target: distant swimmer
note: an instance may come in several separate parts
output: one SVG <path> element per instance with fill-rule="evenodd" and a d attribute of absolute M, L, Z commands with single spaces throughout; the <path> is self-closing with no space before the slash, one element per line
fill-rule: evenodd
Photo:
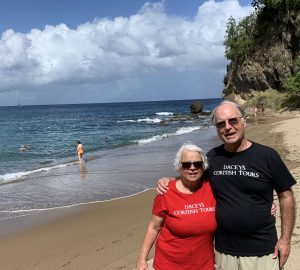
<path fill-rule="evenodd" d="M 22 144 L 19 149 L 19 151 L 24 151 L 28 148 L 23 144 Z"/>
<path fill-rule="evenodd" d="M 77 144 L 78 144 L 77 147 L 77 152 L 78 158 L 80 163 L 84 163 L 83 156 L 84 152 L 84 148 L 80 141 L 78 139 Z"/>
<path fill-rule="evenodd" d="M 19 149 L 19 151 L 21 151 L 22 152 L 31 148 L 31 145 L 29 144 L 25 145 L 27 144 L 22 144 Z"/>

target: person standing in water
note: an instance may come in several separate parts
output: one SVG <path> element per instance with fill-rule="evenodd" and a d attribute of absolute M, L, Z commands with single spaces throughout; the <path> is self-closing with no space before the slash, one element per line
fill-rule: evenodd
<path fill-rule="evenodd" d="M 81 142 L 78 140 L 77 143 L 77 153 L 79 161 L 81 164 L 84 163 L 83 156 L 84 152 L 84 148 Z"/>

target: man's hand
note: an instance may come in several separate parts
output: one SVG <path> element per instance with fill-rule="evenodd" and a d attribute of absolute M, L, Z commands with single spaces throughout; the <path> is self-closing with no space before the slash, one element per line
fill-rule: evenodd
<path fill-rule="evenodd" d="M 282 269 L 286 262 L 290 253 L 291 247 L 291 239 L 294 226 L 295 222 L 295 201 L 292 189 L 289 189 L 281 192 L 277 192 L 278 197 L 279 201 L 281 218 L 281 235 L 275 247 L 274 252 L 274 257 L 279 257 L 279 265 Z"/>
<path fill-rule="evenodd" d="M 290 253 L 291 247 L 291 243 L 292 242 L 288 241 L 282 239 L 279 239 L 275 247 L 275 250 L 273 256 L 274 259 L 278 257 L 279 257 L 279 267 L 282 269 L 285 264 L 286 263 Z"/>
<path fill-rule="evenodd" d="M 157 187 L 156 190 L 158 195 L 162 195 L 167 192 L 169 188 L 168 187 L 169 183 L 173 180 L 175 180 L 175 178 L 170 177 L 167 177 L 159 179 L 157 183 Z"/>

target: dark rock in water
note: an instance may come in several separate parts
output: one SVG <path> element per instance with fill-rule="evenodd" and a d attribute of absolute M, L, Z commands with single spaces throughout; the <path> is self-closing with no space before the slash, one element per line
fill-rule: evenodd
<path fill-rule="evenodd" d="M 187 121 L 189 122 L 192 121 L 196 123 L 200 123 L 198 121 L 202 122 L 201 123 L 201 125 L 208 125 L 210 124 L 210 120 L 208 116 L 209 114 L 210 116 L 211 112 L 206 112 L 202 111 L 202 113 L 192 114 L 175 114 L 167 119 L 162 120 L 160 121 L 160 125 L 167 125 L 173 122 L 178 122 L 183 123 Z"/>
<path fill-rule="evenodd" d="M 201 114 L 203 111 L 203 104 L 199 101 L 195 101 L 197 102 L 193 102 L 190 106 L 190 110 L 191 114 Z"/>

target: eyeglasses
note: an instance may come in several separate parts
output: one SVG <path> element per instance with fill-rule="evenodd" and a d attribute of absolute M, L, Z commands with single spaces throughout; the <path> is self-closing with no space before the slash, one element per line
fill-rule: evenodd
<path fill-rule="evenodd" d="M 197 169 L 199 169 L 203 168 L 203 161 L 195 161 L 193 162 L 188 161 L 184 162 L 181 162 L 181 165 L 183 169 L 190 169 L 192 165 Z"/>
<path fill-rule="evenodd" d="M 238 125 L 240 121 L 241 118 L 244 118 L 242 117 L 233 117 L 235 118 L 231 118 L 223 121 L 216 122 L 215 125 L 217 129 L 223 129 L 226 125 L 226 121 L 227 121 L 229 125 L 234 126 Z"/>

